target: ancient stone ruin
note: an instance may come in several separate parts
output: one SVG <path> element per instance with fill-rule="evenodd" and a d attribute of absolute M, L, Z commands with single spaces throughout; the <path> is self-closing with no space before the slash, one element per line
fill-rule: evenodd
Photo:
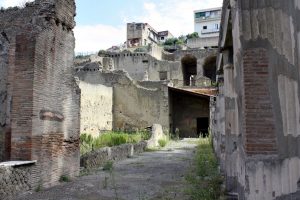
<path fill-rule="evenodd" d="M 234 1 L 224 0 L 222 22 L 222 28 L 219 43 L 218 70 L 219 74 L 218 78 L 220 86 L 215 109 L 212 119 L 212 126 L 216 151 L 220 159 L 221 169 L 226 176 L 226 187 L 236 198 L 249 200 L 258 199 L 300 199 L 299 187 L 300 177 L 299 166 L 300 162 L 299 157 L 299 124 L 299 55 L 300 50 L 299 41 L 299 23 L 300 5 L 298 0 L 288 1 L 275 0 L 259 1 L 242 0 Z"/>
<path fill-rule="evenodd" d="M 37 0 L 32 3 L 27 3 L 25 8 L 21 9 L 16 7 L 0 11 L 0 102 L 0 161 L 8 161 L 12 160 L 37 162 L 26 171 L 26 175 L 22 176 L 25 180 L 16 179 L 13 183 L 21 186 L 7 189 L 0 179 L 0 196 L 9 193 L 15 193 L 19 190 L 29 189 L 33 190 L 40 185 L 46 187 L 56 184 L 62 175 L 73 177 L 79 174 L 79 125 L 80 91 L 74 79 L 74 73 L 72 69 L 74 56 L 74 40 L 73 29 L 75 25 L 74 19 L 75 13 L 75 4 L 73 0 Z M 13 173 L 5 174 L 1 177 L 13 178 Z M 7 163 L 3 166 L 19 165 L 15 163 Z M 26 162 L 21 163 L 22 167 L 26 168 Z M 20 187 L 25 183 L 27 187 Z M 3 170 L 9 172 L 9 168 Z"/>
<path fill-rule="evenodd" d="M 174 53 L 169 53 L 167 58 L 163 59 L 158 59 L 147 53 L 135 53 L 126 51 L 119 53 L 109 53 L 104 57 L 95 55 L 91 56 L 87 59 L 76 59 L 76 78 L 81 89 L 81 132 L 87 132 L 96 135 L 103 131 L 118 130 L 129 131 L 142 130 L 157 123 L 162 125 L 165 132 L 175 133 L 176 128 L 181 130 L 181 137 L 195 137 L 199 134 L 201 121 L 205 122 L 204 129 L 208 132 L 209 120 L 209 105 L 210 97 L 214 95 L 215 89 L 211 85 L 215 72 L 216 51 L 212 49 L 204 50 L 181 50 Z M 194 77 L 194 84 L 190 85 L 190 77 Z M 161 51 L 159 56 L 157 57 L 164 57 L 165 52 Z"/>
<path fill-rule="evenodd" d="M 57 184 L 62 176 L 74 177 L 79 174 L 80 164 L 79 142 L 80 132 L 86 132 L 97 135 L 105 131 L 116 130 L 134 131 L 148 127 L 154 124 L 160 124 L 163 130 L 175 134 L 179 132 L 181 137 L 197 137 L 210 129 L 213 136 L 214 148 L 219 160 L 220 168 L 225 177 L 226 189 L 233 199 L 300 199 L 299 142 L 300 116 L 299 93 L 300 26 L 298 21 L 300 14 L 300 0 L 285 1 L 281 0 L 224 0 L 222 15 L 222 23 L 218 49 L 204 49 L 180 50 L 170 53 L 155 47 L 148 53 L 136 53 L 128 51 L 103 55 L 95 55 L 74 64 L 74 29 L 75 4 L 74 0 L 37 0 L 21 8 L 9 8 L 0 12 L 0 198 Z M 145 149 L 145 144 L 139 145 L 127 145 L 124 157 L 132 155 L 134 147 L 139 153 Z M 89 163 L 85 158 L 81 162 L 91 166 L 97 161 Z M 218 84 L 218 91 L 212 86 L 215 80 Z M 116 160 L 120 159 L 120 154 L 112 154 Z M 93 151 L 95 160 L 101 161 Z M 115 152 L 123 152 L 117 147 Z M 105 153 L 112 152 L 108 147 Z"/>

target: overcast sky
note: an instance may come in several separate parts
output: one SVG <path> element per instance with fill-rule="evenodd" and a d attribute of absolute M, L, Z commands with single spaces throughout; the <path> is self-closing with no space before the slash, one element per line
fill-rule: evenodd
<path fill-rule="evenodd" d="M 158 31 L 168 30 L 176 36 L 190 33 L 194 31 L 193 20 L 193 11 L 196 10 L 215 7 L 222 7 L 222 0 L 76 0 L 77 8 L 77 14 L 76 19 L 77 25 L 74 31 L 76 40 L 76 52 L 95 52 L 101 49 L 106 49 L 114 45 L 118 45 L 126 41 L 126 23 L 131 22 L 142 22 L 149 23 L 152 27 Z M 0 0 L 0 6 L 4 7 L 15 6 L 22 6 L 26 0 Z"/>

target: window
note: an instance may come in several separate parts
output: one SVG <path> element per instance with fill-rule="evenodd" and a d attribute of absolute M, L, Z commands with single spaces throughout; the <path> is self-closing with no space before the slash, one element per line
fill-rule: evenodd
<path fill-rule="evenodd" d="M 203 30 L 206 30 L 207 28 L 207 26 L 203 26 Z"/>
<path fill-rule="evenodd" d="M 205 12 L 197 12 L 199 13 L 195 13 L 195 18 L 200 18 L 205 17 Z"/>
<path fill-rule="evenodd" d="M 159 75 L 160 80 L 167 80 L 167 71 L 161 71 L 160 70 Z"/>
<path fill-rule="evenodd" d="M 166 38 L 162 37 L 161 36 L 161 40 L 164 40 Z"/>
<path fill-rule="evenodd" d="M 219 24 L 215 24 L 215 29 L 219 30 L 217 29 L 219 29 Z"/>

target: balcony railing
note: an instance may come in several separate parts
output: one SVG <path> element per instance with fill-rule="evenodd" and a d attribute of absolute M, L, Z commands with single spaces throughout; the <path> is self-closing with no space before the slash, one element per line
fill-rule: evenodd
<path fill-rule="evenodd" d="M 214 20 L 221 19 L 221 15 L 209 15 L 211 16 L 206 16 L 195 18 L 195 21 L 198 22 L 210 20 Z"/>
<path fill-rule="evenodd" d="M 206 34 L 217 33 L 219 32 L 219 29 L 215 29 L 217 28 L 213 29 L 205 29 L 201 31 L 202 34 Z"/>

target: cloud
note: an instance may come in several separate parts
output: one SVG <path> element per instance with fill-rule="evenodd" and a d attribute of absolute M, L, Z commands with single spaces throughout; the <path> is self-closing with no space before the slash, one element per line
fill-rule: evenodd
<path fill-rule="evenodd" d="M 195 10 L 221 6 L 223 0 L 196 0 L 165 0 L 161 1 L 155 0 L 145 0 L 142 10 L 141 15 L 135 16 L 128 16 L 126 11 L 122 12 L 122 18 L 119 20 L 123 22 L 123 26 L 113 26 L 100 24 L 96 25 L 82 25 L 78 24 L 74 31 L 76 40 L 76 45 L 75 52 L 95 52 L 101 49 L 106 49 L 114 45 L 118 45 L 126 41 L 126 23 L 133 22 L 144 22 L 149 24 L 158 31 L 169 30 L 176 36 L 193 32 L 194 30 L 193 11 Z M 34 1 L 32 0 L 0 0 L 0 6 L 4 7 L 17 6 L 23 6 L 28 1 Z"/>
<path fill-rule="evenodd" d="M 114 45 L 120 45 L 120 44 L 125 42 L 126 40 L 126 27 L 125 25 L 121 27 L 117 27 L 106 25 L 99 24 L 97 25 L 85 25 L 83 26 L 79 25 L 75 27 L 74 32 L 76 40 L 76 45 L 75 52 L 80 53 L 96 52 L 100 50 L 101 49 L 107 49 Z"/>
<path fill-rule="evenodd" d="M 31 2 L 35 0 L 1 0 L 0 2 L 0 6 L 5 8 L 9 7 L 13 7 L 16 6 L 22 7 L 24 6 L 26 2 Z"/>
<path fill-rule="evenodd" d="M 176 36 L 193 32 L 194 28 L 193 11 L 196 10 L 217 7 L 221 7 L 223 0 L 197 0 L 199 1 L 191 0 L 184 0 L 186 1 L 178 0 L 166 0 L 158 2 L 154 0 L 149 0 L 144 3 L 143 10 L 143 14 L 140 16 L 128 16 L 124 17 L 123 21 L 127 23 L 130 22 L 146 22 L 150 24 L 154 28 L 158 31 L 168 30 L 172 32 Z"/>

